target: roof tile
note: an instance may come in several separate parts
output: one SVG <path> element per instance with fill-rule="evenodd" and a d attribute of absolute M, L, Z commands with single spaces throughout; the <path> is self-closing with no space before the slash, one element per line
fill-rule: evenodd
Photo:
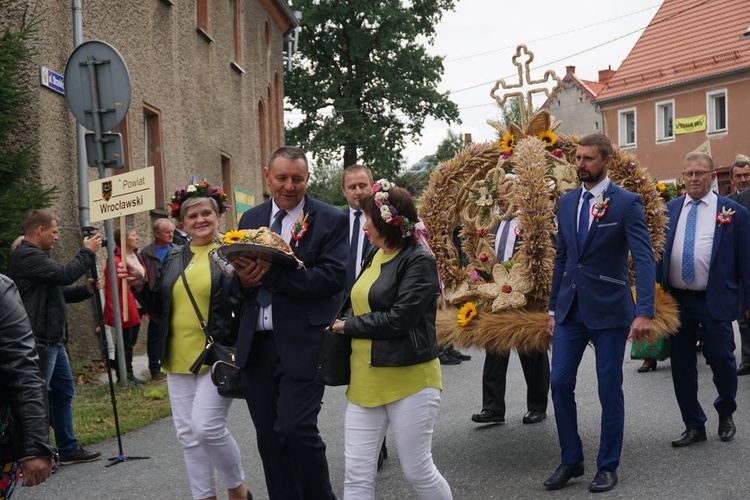
<path fill-rule="evenodd" d="M 665 0 L 640 38 L 613 77 L 597 96 L 597 101 L 615 99 L 671 85 L 684 83 L 741 69 L 750 69 L 750 37 L 740 38 L 750 23 L 750 0 Z"/>

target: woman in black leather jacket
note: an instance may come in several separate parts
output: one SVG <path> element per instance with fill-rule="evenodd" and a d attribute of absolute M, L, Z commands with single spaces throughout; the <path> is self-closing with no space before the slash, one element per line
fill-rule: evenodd
<path fill-rule="evenodd" d="M 22 471 L 25 485 L 32 486 L 42 483 L 50 476 L 54 452 L 49 443 L 49 426 L 46 385 L 39 367 L 34 336 L 23 304 L 14 282 L 4 275 L 0 275 L 0 468 L 0 498 L 9 499 Z"/>
<path fill-rule="evenodd" d="M 239 447 L 225 425 L 232 399 L 220 396 L 212 382 L 208 366 L 204 365 L 196 376 L 189 370 L 204 348 L 208 339 L 200 326 L 199 316 L 190 298 L 188 290 L 192 295 L 203 320 L 207 322 L 207 333 L 220 345 L 236 345 L 236 333 L 233 328 L 232 301 L 225 295 L 221 280 L 221 274 L 208 255 L 215 248 L 220 216 L 226 209 L 226 198 L 218 188 L 213 188 L 204 182 L 192 185 L 177 192 L 173 198 L 173 217 L 181 218 L 191 239 L 189 245 L 173 248 L 165 258 L 158 276 L 153 283 L 146 281 L 134 268 L 120 269 L 120 277 L 129 276 L 135 286 L 137 298 L 150 316 L 162 325 L 163 337 L 162 369 L 166 372 L 173 419 L 183 453 L 193 497 L 197 499 L 216 498 L 216 470 L 219 474 L 228 490 L 228 499 L 242 499 L 251 498 L 244 481 L 244 475 Z"/>
<path fill-rule="evenodd" d="M 361 202 L 367 219 L 364 226 L 374 248 L 368 255 L 348 300 L 348 312 L 333 324 L 332 330 L 352 338 L 351 378 L 347 393 L 348 402 L 345 419 L 345 499 L 374 499 L 374 484 L 380 447 L 389 425 L 392 429 L 404 475 L 420 498 L 435 500 L 452 498 L 450 487 L 434 465 L 431 453 L 431 440 L 442 388 L 441 375 L 435 329 L 435 322 L 439 285 L 434 257 L 416 241 L 413 231 L 418 219 L 415 206 L 408 192 L 381 179 L 373 187 L 373 194 Z"/>

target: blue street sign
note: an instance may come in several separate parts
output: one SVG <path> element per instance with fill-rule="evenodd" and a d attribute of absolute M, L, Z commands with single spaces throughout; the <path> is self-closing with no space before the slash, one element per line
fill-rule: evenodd
<path fill-rule="evenodd" d="M 48 68 L 41 66 L 40 69 L 40 75 L 41 85 L 54 91 L 60 94 L 65 95 L 64 83 L 64 79 L 63 75 L 59 74 Z"/>

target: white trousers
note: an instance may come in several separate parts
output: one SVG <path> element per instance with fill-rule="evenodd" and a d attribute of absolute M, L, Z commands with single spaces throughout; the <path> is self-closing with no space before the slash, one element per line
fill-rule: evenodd
<path fill-rule="evenodd" d="M 449 485 L 434 465 L 431 452 L 432 435 L 440 400 L 440 390 L 429 387 L 417 393 L 390 404 L 372 408 L 365 408 L 348 402 L 345 418 L 345 471 L 344 500 L 375 500 L 375 481 L 378 455 L 389 424 L 392 429 L 399 458 L 405 478 L 421 499 L 435 500 L 452 499 L 452 495 Z"/>
<path fill-rule="evenodd" d="M 226 488 L 231 489 L 238 487 L 244 480 L 244 474 L 239 447 L 226 426 L 228 414 L 233 399 L 219 396 L 208 371 L 200 375 L 167 373 L 168 389 L 177 438 L 183 449 L 184 458 L 193 498 L 200 499 L 216 496 L 216 471 L 220 475 Z"/>

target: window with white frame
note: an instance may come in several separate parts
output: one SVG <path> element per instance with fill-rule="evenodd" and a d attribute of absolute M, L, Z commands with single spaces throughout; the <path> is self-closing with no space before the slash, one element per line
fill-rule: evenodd
<path fill-rule="evenodd" d="M 656 120 L 657 142 L 662 142 L 674 140 L 673 122 L 674 118 L 674 100 L 662 102 L 656 103 Z"/>
<path fill-rule="evenodd" d="M 708 134 L 727 132 L 728 125 L 727 112 L 727 93 L 726 89 L 719 90 L 707 93 Z"/>
<path fill-rule="evenodd" d="M 636 108 L 631 108 L 618 111 L 619 135 L 619 140 L 618 140 L 620 147 L 636 147 Z"/>

